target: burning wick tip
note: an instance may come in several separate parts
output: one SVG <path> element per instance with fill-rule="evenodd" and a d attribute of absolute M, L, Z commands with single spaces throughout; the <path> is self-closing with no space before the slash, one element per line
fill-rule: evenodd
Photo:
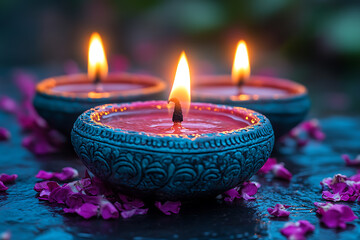
<path fill-rule="evenodd" d="M 175 105 L 173 115 L 172 120 L 174 123 L 175 124 L 181 124 L 182 120 L 183 122 L 183 117 L 182 110 L 180 102 L 177 98 L 172 98 L 168 100 L 168 103 L 173 102 L 174 102 Z"/>

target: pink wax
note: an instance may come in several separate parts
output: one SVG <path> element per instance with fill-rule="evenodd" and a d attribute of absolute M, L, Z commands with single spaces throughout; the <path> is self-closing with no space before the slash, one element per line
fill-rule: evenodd
<path fill-rule="evenodd" d="M 194 80 L 195 84 L 193 91 L 194 96 L 199 97 L 204 97 L 224 99 L 229 99 L 233 101 L 238 101 L 264 99 L 268 99 L 287 98 L 302 93 L 307 90 L 303 86 L 289 80 L 274 78 L 253 76 L 241 87 L 236 86 L 232 81 L 230 76 L 204 76 Z"/>
<path fill-rule="evenodd" d="M 224 85 L 218 86 L 215 85 L 211 86 L 203 86 L 196 89 L 196 92 L 200 94 L 205 94 L 223 96 L 230 96 L 251 95 L 257 95 L 260 97 L 275 97 L 287 95 L 290 93 L 286 90 L 272 87 L 258 86 L 249 86 L 245 85 L 241 87 L 241 89 L 235 86 L 228 86 Z"/>
<path fill-rule="evenodd" d="M 130 90 L 139 89 L 146 87 L 146 85 L 145 84 L 135 83 L 117 82 L 119 83 L 105 83 L 107 82 L 96 85 L 92 83 L 75 83 L 64 85 L 59 85 L 52 88 L 52 91 L 55 93 L 67 92 L 76 93 L 102 92 L 113 93 L 118 93 L 125 92 Z"/>
<path fill-rule="evenodd" d="M 173 134 L 186 135 L 216 133 L 235 130 L 236 129 L 244 128 L 256 122 L 254 117 L 249 117 L 239 114 L 234 114 L 234 111 L 224 111 L 220 109 L 199 108 L 195 103 L 195 107 L 192 106 L 187 116 L 185 116 L 180 128 L 174 125 L 172 121 L 172 111 L 170 114 L 165 104 L 155 106 L 136 108 L 133 109 L 125 108 L 125 111 L 118 110 L 94 117 L 94 120 L 102 124 L 112 128 L 124 130 L 157 134 Z"/>
<path fill-rule="evenodd" d="M 44 80 L 37 85 L 37 91 L 50 96 L 62 96 L 73 100 L 76 99 L 84 99 L 95 98 L 99 99 L 104 98 L 108 98 L 144 96 L 150 96 L 154 94 L 159 94 L 166 89 L 166 84 L 161 80 L 155 77 L 145 75 L 122 73 L 111 73 L 98 84 L 96 84 L 90 80 L 86 74 L 78 74 L 61 76 L 49 78 Z"/>

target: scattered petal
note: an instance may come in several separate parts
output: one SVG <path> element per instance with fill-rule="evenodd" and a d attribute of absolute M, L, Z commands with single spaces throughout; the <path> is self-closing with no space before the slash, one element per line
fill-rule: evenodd
<path fill-rule="evenodd" d="M 69 213 L 76 213 L 86 219 L 93 218 L 91 217 L 97 216 L 98 212 L 99 206 L 90 203 L 86 203 L 84 204 L 78 208 L 74 209 L 64 208 L 64 212 Z"/>
<path fill-rule="evenodd" d="M 233 202 L 235 198 L 240 199 L 241 197 L 241 195 L 239 193 L 239 187 L 237 187 L 232 189 L 231 189 L 227 191 L 224 193 L 225 197 L 224 196 L 224 201 L 229 202 Z"/>
<path fill-rule="evenodd" d="M 271 171 L 274 166 L 277 162 L 278 161 L 274 158 L 269 158 L 265 163 L 262 168 L 257 172 L 259 173 L 263 173 L 265 174 Z"/>
<path fill-rule="evenodd" d="M 319 213 L 321 217 L 320 221 L 326 226 L 329 228 L 340 228 L 345 229 L 346 227 L 346 223 L 354 220 L 358 218 L 349 206 L 338 204 L 333 205 L 329 203 L 324 204 L 318 203 L 314 203 L 318 208 L 317 213 Z"/>
<path fill-rule="evenodd" d="M 287 209 L 291 206 L 280 204 L 276 204 L 274 208 L 268 208 L 267 210 L 269 213 L 270 214 L 276 217 L 288 217 L 290 214 L 290 212 L 285 209 Z"/>
<path fill-rule="evenodd" d="M 47 172 L 43 170 L 40 170 L 36 176 L 36 178 L 45 179 L 43 180 L 57 179 L 61 181 L 71 180 L 72 179 L 78 177 L 78 172 L 76 169 L 69 167 L 64 167 L 60 173 Z"/>
<path fill-rule="evenodd" d="M 166 215 L 171 215 L 172 213 L 177 214 L 178 214 L 180 210 L 181 202 L 179 201 L 174 202 L 170 201 L 166 201 L 166 202 L 162 204 L 162 203 L 157 201 L 156 203 L 155 201 L 155 206 Z"/>
<path fill-rule="evenodd" d="M 18 175 L 16 174 L 9 175 L 4 173 L 3 173 L 1 174 L 0 175 L 0 181 L 4 182 L 5 183 L 11 183 L 15 182 L 16 178 L 17 180 Z"/>
<path fill-rule="evenodd" d="M 351 166 L 355 166 L 360 165 L 360 155 L 357 155 L 355 159 L 351 159 L 349 155 L 345 154 L 343 154 L 342 157 L 346 164 L 346 165 Z"/>
<path fill-rule="evenodd" d="M 0 127 L 0 141 L 8 140 L 11 136 L 10 132 L 5 128 Z"/>
<path fill-rule="evenodd" d="M 6 191 L 8 188 L 8 186 L 7 188 L 1 180 L 0 183 L 0 192 Z"/>
<path fill-rule="evenodd" d="M 119 212 L 113 204 L 107 200 L 103 199 L 100 204 L 100 213 L 104 220 L 105 219 L 109 219 L 114 218 L 114 219 L 119 218 Z"/>
<path fill-rule="evenodd" d="M 275 176 L 275 177 L 283 179 L 289 181 L 292 179 L 292 174 L 285 168 L 283 163 L 279 163 L 281 164 L 275 164 L 272 169 L 272 171 Z"/>
<path fill-rule="evenodd" d="M 0 98 L 0 110 L 10 113 L 15 114 L 19 111 L 17 103 L 11 98 L 7 96 L 3 96 L 1 97 Z"/>
<path fill-rule="evenodd" d="M 294 145 L 298 147 L 303 147 L 307 145 L 311 140 L 319 141 L 323 141 L 325 139 L 325 135 L 323 131 L 322 131 L 318 120 L 316 119 L 311 119 L 313 120 L 306 121 L 302 123 L 290 131 L 288 135 L 283 137 L 282 136 L 281 142 L 286 145 L 296 144 Z"/>
<path fill-rule="evenodd" d="M 244 182 L 241 189 L 241 195 L 243 199 L 248 200 L 252 200 L 256 198 L 254 197 L 253 197 L 257 192 L 258 188 L 262 187 L 261 186 L 259 183 L 255 182 L 246 181 L 248 182 Z"/>
<path fill-rule="evenodd" d="M 282 234 L 288 238 L 286 239 L 296 240 L 300 240 L 305 239 L 306 234 L 307 234 L 314 231 L 315 230 L 315 226 L 305 220 L 301 220 L 299 221 L 294 223 L 294 222 L 287 222 L 281 230 L 281 234 Z"/>

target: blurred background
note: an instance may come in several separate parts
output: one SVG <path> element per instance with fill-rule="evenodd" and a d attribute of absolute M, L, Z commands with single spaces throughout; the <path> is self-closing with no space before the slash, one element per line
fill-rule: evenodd
<path fill-rule="evenodd" d="M 102 35 L 110 64 L 110 71 L 144 72 L 160 76 L 169 82 L 173 80 L 174 73 L 180 52 L 184 49 L 188 56 L 192 75 L 211 74 L 230 74 L 237 41 L 243 39 L 248 42 L 252 74 L 267 75 L 289 78 L 308 86 L 313 105 L 312 114 L 318 117 L 333 114 L 355 115 L 360 113 L 360 1 L 318 0 L 250 0 L 246 1 L 232 0 L 225 1 L 181 0 L 135 0 L 127 1 L 105 0 L 50 0 L 42 1 L 20 0 L 0 0 L 0 95 L 5 94 L 13 88 L 12 75 L 20 69 L 33 73 L 39 79 L 55 75 L 79 71 L 86 71 L 89 35 L 96 30 Z"/>

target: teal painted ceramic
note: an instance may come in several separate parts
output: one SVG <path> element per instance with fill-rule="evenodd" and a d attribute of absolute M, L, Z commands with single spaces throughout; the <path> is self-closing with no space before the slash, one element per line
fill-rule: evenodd
<path fill-rule="evenodd" d="M 191 109 L 206 111 L 220 111 L 225 114 L 237 115 L 249 122 L 249 126 L 229 131 L 196 135 L 164 135 L 124 130 L 110 127 L 101 123 L 101 116 L 116 113 L 124 114 L 128 111 L 143 109 L 161 109 L 167 107 L 167 103 L 163 101 L 149 101 L 126 104 L 107 104 L 90 109 L 79 116 L 75 123 L 72 131 L 71 138 L 75 151 L 86 166 L 94 175 L 126 192 L 141 196 L 150 198 L 174 200 L 183 199 L 193 199 L 201 197 L 215 196 L 246 181 L 261 168 L 272 152 L 274 141 L 274 133 L 269 120 L 263 115 L 248 109 L 236 107 L 223 106 L 205 103 L 191 103 Z"/>
<path fill-rule="evenodd" d="M 197 78 L 193 81 L 195 85 L 192 91 L 192 99 L 195 101 L 204 102 L 249 108 L 265 115 L 270 121 L 273 127 L 276 137 L 280 137 L 284 135 L 304 120 L 310 108 L 310 100 L 306 88 L 302 85 L 289 80 L 267 77 L 262 77 L 254 76 L 245 84 L 251 86 L 262 86 L 276 88 L 284 90 L 288 92 L 286 95 L 273 97 L 255 97 L 255 96 L 248 98 L 244 97 L 242 98 L 231 96 L 225 96 L 200 92 L 199 89 L 203 87 L 229 86 L 233 86 L 234 84 L 229 76 L 205 76 Z"/>
<path fill-rule="evenodd" d="M 89 109 L 98 105 L 115 102 L 120 103 L 143 100 L 151 100 L 164 99 L 166 84 L 161 80 L 155 77 L 144 75 L 118 73 L 120 74 L 111 74 L 102 82 L 113 84 L 120 83 L 144 85 L 140 88 L 131 89 L 127 91 L 108 93 L 95 93 L 89 94 L 85 92 L 80 93 L 78 92 L 65 91 L 61 92 L 52 90 L 56 87 L 72 85 L 90 84 L 88 77 L 84 74 L 62 76 L 45 79 L 37 85 L 36 94 L 34 101 L 34 105 L 39 115 L 45 119 L 50 126 L 69 136 L 74 123 L 80 114 Z"/>

